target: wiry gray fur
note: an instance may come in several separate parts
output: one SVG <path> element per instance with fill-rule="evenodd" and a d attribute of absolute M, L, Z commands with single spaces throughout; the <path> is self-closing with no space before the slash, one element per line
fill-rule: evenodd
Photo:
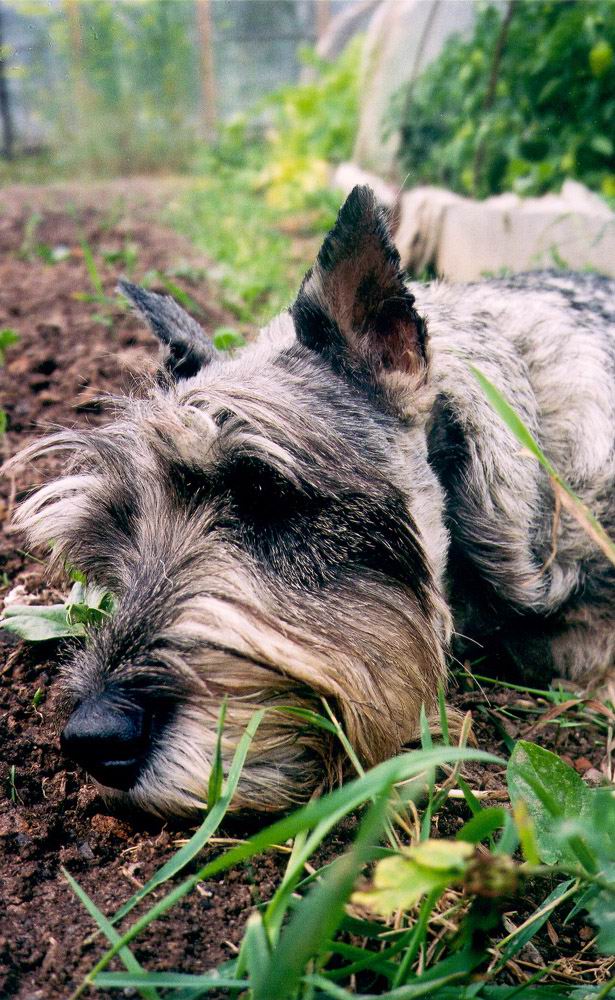
<path fill-rule="evenodd" d="M 218 712 L 224 694 L 230 698 L 223 756 L 227 763 L 242 730 L 257 705 L 268 707 L 240 782 L 236 805 L 273 810 L 306 797 L 325 778 L 334 778 L 342 768 L 341 750 L 328 734 L 283 709 L 291 705 L 320 709 L 320 696 L 328 698 L 364 763 L 373 764 L 417 736 L 421 705 L 434 717 L 454 623 L 455 632 L 510 656 L 523 670 L 599 684 L 615 666 L 614 570 L 571 515 L 557 507 L 548 479 L 536 461 L 525 455 L 490 407 L 468 367 L 475 364 L 512 403 L 552 461 L 607 528 L 615 530 L 615 392 L 614 283 L 598 277 L 544 273 L 466 286 L 405 286 L 383 213 L 367 189 L 353 191 L 292 307 L 263 330 L 257 342 L 229 360 L 215 355 L 196 337 L 201 368 L 189 378 L 167 361 L 168 375 L 138 398 L 115 399 L 115 419 L 105 427 L 62 432 L 35 443 L 20 459 L 64 449 L 68 456 L 66 475 L 26 499 L 17 518 L 33 545 L 53 541 L 52 566 L 73 565 L 118 596 L 118 610 L 64 669 L 65 685 L 76 703 L 110 693 L 123 704 L 140 706 L 151 720 L 151 744 L 127 800 L 157 812 L 185 812 L 205 801 Z M 148 298 L 146 311 L 162 342 L 189 352 L 190 322 L 173 329 L 179 313 Z"/>

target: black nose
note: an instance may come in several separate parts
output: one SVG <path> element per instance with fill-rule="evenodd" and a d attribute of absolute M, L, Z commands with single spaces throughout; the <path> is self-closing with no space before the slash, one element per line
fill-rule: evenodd
<path fill-rule="evenodd" d="M 118 705 L 103 696 L 82 702 L 72 714 L 61 736 L 61 748 L 65 755 L 82 766 L 99 782 L 112 788 L 127 789 L 132 785 L 143 765 L 148 743 L 146 716 L 142 709 L 135 706 Z"/>

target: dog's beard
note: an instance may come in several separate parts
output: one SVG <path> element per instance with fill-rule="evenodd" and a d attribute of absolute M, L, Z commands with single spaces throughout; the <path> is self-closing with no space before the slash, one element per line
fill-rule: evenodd
<path fill-rule="evenodd" d="M 243 581 L 240 606 L 230 598 L 204 596 L 191 602 L 168 633 L 178 646 L 192 644 L 181 673 L 186 692 L 154 746 L 134 786 L 126 793 L 104 791 L 156 814 L 183 814 L 206 807 L 209 778 L 216 748 L 218 715 L 225 696 L 228 700 L 222 743 L 223 768 L 227 775 L 236 745 L 257 708 L 266 710 L 251 745 L 232 805 L 234 809 L 280 810 L 304 801 L 318 786 L 332 783 L 343 775 L 348 760 L 340 740 L 284 707 L 307 708 L 325 714 L 321 699 L 326 698 L 362 762 L 368 767 L 399 751 L 403 745 L 418 736 L 421 705 L 429 715 L 435 712 L 438 684 L 444 680 L 446 643 L 449 628 L 448 611 L 436 592 L 431 596 L 440 613 L 427 619 L 410 592 L 362 578 L 353 581 L 352 594 L 343 588 L 307 601 L 299 598 L 284 616 L 264 603 L 262 585 L 259 595 Z M 119 681 L 130 683 L 130 670 Z"/>

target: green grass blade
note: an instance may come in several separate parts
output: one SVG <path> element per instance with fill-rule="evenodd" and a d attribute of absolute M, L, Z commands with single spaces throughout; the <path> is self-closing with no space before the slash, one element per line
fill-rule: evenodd
<path fill-rule="evenodd" d="M 186 292 L 166 275 L 157 271 L 157 276 L 160 282 L 169 293 L 187 310 L 197 315 L 201 315 L 203 311 L 196 301 Z"/>
<path fill-rule="evenodd" d="M 534 456 L 552 477 L 557 477 L 557 472 L 544 453 L 523 421 L 496 387 L 478 368 L 470 365 L 472 373 L 479 384 L 487 400 L 519 442 L 525 448 Z"/>
<path fill-rule="evenodd" d="M 457 777 L 457 783 L 464 796 L 464 798 L 473 816 L 477 815 L 484 809 L 480 802 L 473 793 L 466 781 L 459 774 Z"/>
<path fill-rule="evenodd" d="M 440 723 L 442 736 L 442 740 L 445 745 L 450 745 L 450 739 L 447 713 L 446 708 L 444 686 L 439 682 L 438 689 L 438 700 Z"/>
<path fill-rule="evenodd" d="M 208 787 L 207 805 L 209 811 L 213 808 L 221 797 L 223 781 L 222 738 L 223 730 L 227 711 L 228 699 L 225 695 L 220 708 L 216 737 L 216 743 Z"/>
<path fill-rule="evenodd" d="M 168 972 L 153 972 L 140 975 L 123 973 L 102 973 L 96 977 L 95 985 L 101 988 L 132 989 L 136 988 L 141 990 L 143 986 L 151 986 L 159 988 L 177 989 L 194 988 L 199 991 L 190 994 L 195 997 L 211 991 L 224 989 L 238 992 L 246 989 L 247 981 L 208 975 L 187 974 Z"/>
<path fill-rule="evenodd" d="M 550 917 L 556 904 L 557 905 L 570 895 L 570 889 L 577 884 L 573 878 L 560 884 L 551 892 L 537 909 L 534 915 L 536 919 L 532 920 L 522 931 L 513 932 L 507 936 L 507 944 L 502 953 L 498 968 L 503 968 L 507 961 L 523 948 L 528 941 L 540 930 Z"/>
<path fill-rule="evenodd" d="M 428 997 L 432 1000 L 437 1000 L 439 988 L 467 977 L 467 972 L 459 971 L 427 982 L 411 983 L 383 993 L 373 994 L 361 994 L 361 1000 L 419 1000 L 419 998 Z M 325 996 L 331 997 L 335 1000 L 352 1000 L 356 995 L 332 983 L 323 976 L 314 975 L 306 977 L 306 981 L 312 983 L 320 989 Z M 460 998 L 460 994 L 456 993 L 456 998 Z"/>
<path fill-rule="evenodd" d="M 169 910 L 201 881 L 230 868 L 252 856 L 261 853 L 274 844 L 286 841 L 301 831 L 313 827 L 337 809 L 347 814 L 376 795 L 389 784 L 409 780 L 428 769 L 447 763 L 468 760 L 502 764 L 501 760 L 492 754 L 467 748 L 439 747 L 429 751 L 417 751 L 402 755 L 377 765 L 364 775 L 325 796 L 302 807 L 289 816 L 275 822 L 244 842 L 235 846 L 203 867 L 194 875 L 183 881 L 132 924 L 121 938 L 102 957 L 93 969 L 92 975 L 102 971 L 121 948 L 132 940 L 154 920 Z"/>
<path fill-rule="evenodd" d="M 271 950 L 267 933 L 261 913 L 257 911 L 251 914 L 247 922 L 245 934 L 242 943 L 242 958 L 245 962 L 251 983 L 262 981 L 267 974 L 267 970 L 271 959 Z"/>
<path fill-rule="evenodd" d="M 272 706 L 272 711 L 280 712 L 284 714 L 288 714 L 306 721 L 310 725 L 323 729 L 335 735 L 338 735 L 338 727 L 332 722 L 313 710 L 297 706 L 289 705 Z"/>
<path fill-rule="evenodd" d="M 294 994 L 309 960 L 318 953 L 325 941 L 334 935 L 343 916 L 345 904 L 360 872 L 371 856 L 372 849 L 384 826 L 391 784 L 382 788 L 363 821 L 351 850 L 332 865 L 323 879 L 302 899 L 262 974 L 252 979 L 253 1000 L 289 1000 Z"/>
<path fill-rule="evenodd" d="M 118 910 L 111 921 L 117 923 L 146 896 L 164 882 L 173 877 L 187 865 L 204 847 L 224 818 L 234 794 L 252 741 L 266 711 L 260 709 L 251 718 L 237 746 L 228 776 L 223 789 L 223 794 L 212 810 L 208 812 L 204 822 L 186 844 L 164 865 L 151 877 L 149 881 Z"/>
<path fill-rule="evenodd" d="M 419 916 L 409 934 L 406 950 L 401 960 L 393 984 L 394 988 L 403 985 L 408 978 L 408 974 L 422 944 L 425 940 L 429 918 L 438 899 L 441 894 L 440 890 L 430 892 L 423 901 L 419 912 Z"/>
<path fill-rule="evenodd" d="M 86 268 L 92 285 L 97 295 L 104 298 L 104 288 L 95 261 L 91 248 L 84 237 L 80 242 Z"/>
<path fill-rule="evenodd" d="M 61 867 L 62 872 L 73 892 L 111 944 L 116 944 L 120 938 L 118 933 L 92 900 L 65 868 Z M 125 946 L 119 949 L 119 956 L 124 963 L 128 972 L 138 976 L 144 975 L 144 971 L 128 947 Z M 140 995 L 147 1000 L 159 1000 L 159 995 L 156 989 L 151 987 L 146 984 L 140 983 L 138 987 Z M 86 975 L 85 980 L 72 996 L 76 999 L 91 981 Z"/>
<path fill-rule="evenodd" d="M 423 749 L 427 750 L 433 748 L 433 741 L 425 709 L 424 703 L 422 703 L 420 711 L 420 724 L 421 744 Z"/>
<path fill-rule="evenodd" d="M 269 933 L 274 941 L 277 937 L 286 911 L 287 903 L 299 880 L 305 863 L 313 854 L 324 838 L 330 831 L 346 814 L 345 806 L 334 811 L 325 819 L 321 821 L 311 835 L 307 837 L 307 831 L 301 831 L 297 836 L 293 850 L 283 880 L 271 899 L 265 912 L 265 922 Z"/>
<path fill-rule="evenodd" d="M 615 544 L 609 538 L 602 526 L 568 484 L 559 474 L 542 450 L 525 424 L 500 392 L 481 371 L 473 366 L 469 367 L 490 404 L 523 447 L 535 457 L 547 472 L 562 503 L 594 541 L 610 561 L 615 565 Z"/>

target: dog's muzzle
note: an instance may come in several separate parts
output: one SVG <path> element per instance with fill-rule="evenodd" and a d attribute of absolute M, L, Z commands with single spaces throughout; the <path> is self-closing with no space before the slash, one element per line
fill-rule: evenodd
<path fill-rule="evenodd" d="M 149 724 L 146 714 L 140 707 L 118 704 L 106 695 L 84 701 L 76 708 L 62 733 L 60 742 L 63 753 L 69 758 L 80 765 L 98 782 L 108 787 L 125 790 L 133 785 L 145 762 L 150 743 Z"/>

